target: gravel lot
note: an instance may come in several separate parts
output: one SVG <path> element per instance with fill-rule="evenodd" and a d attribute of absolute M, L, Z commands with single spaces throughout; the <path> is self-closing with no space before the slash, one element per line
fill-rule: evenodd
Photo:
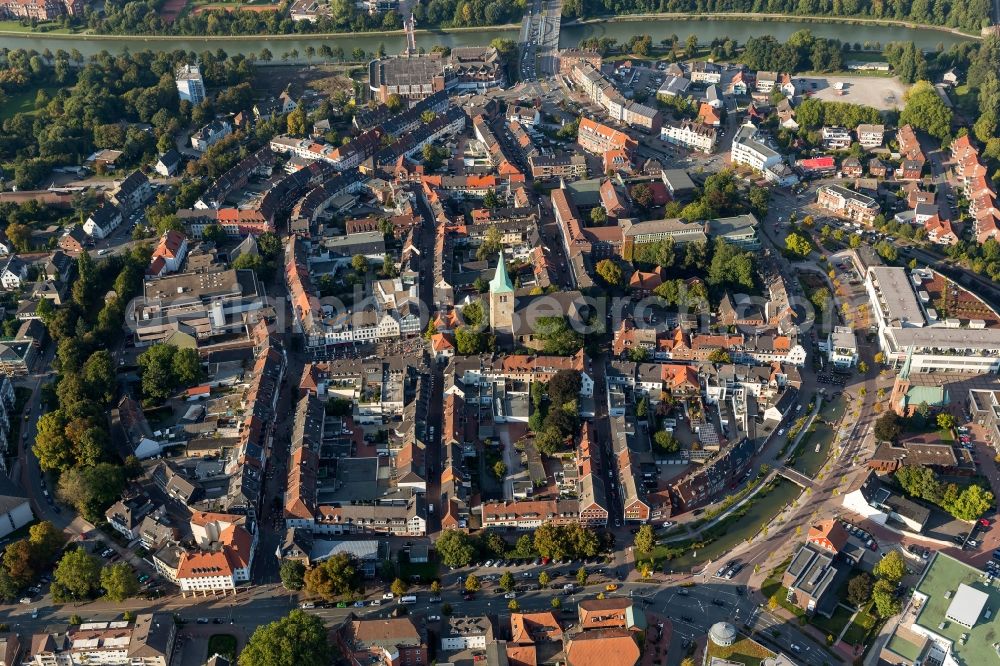
<path fill-rule="evenodd" d="M 840 101 L 871 106 L 880 110 L 885 110 L 897 108 L 901 109 L 903 105 L 903 96 L 908 87 L 894 77 L 845 76 L 812 77 L 796 77 L 796 85 L 801 94 L 809 91 L 813 91 L 813 96 L 824 101 Z M 844 83 L 844 95 L 839 95 L 833 85 L 839 82 Z M 813 84 L 817 85 L 815 89 L 811 88 Z"/>

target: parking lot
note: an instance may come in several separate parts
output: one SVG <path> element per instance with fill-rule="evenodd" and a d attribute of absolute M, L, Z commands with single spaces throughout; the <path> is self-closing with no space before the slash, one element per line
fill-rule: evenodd
<path fill-rule="evenodd" d="M 880 110 L 889 110 L 903 107 L 904 96 L 909 87 L 893 77 L 848 76 L 796 77 L 795 81 L 800 94 L 806 93 L 815 98 L 826 101 L 846 102 L 870 106 Z M 842 95 L 835 87 L 838 83 L 843 85 Z"/>

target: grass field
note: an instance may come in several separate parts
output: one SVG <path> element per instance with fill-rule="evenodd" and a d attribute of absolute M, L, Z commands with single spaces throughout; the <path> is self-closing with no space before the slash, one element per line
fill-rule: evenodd
<path fill-rule="evenodd" d="M 769 490 L 763 490 L 745 507 L 710 529 L 707 541 L 694 541 L 673 545 L 674 550 L 679 546 L 683 548 L 685 552 L 665 562 L 667 569 L 676 571 L 685 570 L 704 564 L 725 553 L 741 542 L 751 537 L 759 531 L 762 525 L 769 523 L 788 504 L 798 498 L 802 489 L 787 480 L 781 479 Z M 670 549 L 659 545 L 653 554 L 657 562 L 665 559 Z"/>
<path fill-rule="evenodd" d="M 30 113 L 34 112 L 34 105 L 37 94 L 37 89 L 23 92 L 11 94 L 3 105 L 0 105 L 0 122 L 12 117 L 18 113 Z M 60 89 L 56 86 L 46 86 L 42 88 L 51 96 Z"/>

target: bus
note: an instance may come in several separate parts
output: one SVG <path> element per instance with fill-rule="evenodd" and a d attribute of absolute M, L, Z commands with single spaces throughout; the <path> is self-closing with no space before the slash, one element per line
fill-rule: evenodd
<path fill-rule="evenodd" d="M 400 598 L 400 604 L 415 604 L 417 601 L 417 595 L 405 595 Z"/>

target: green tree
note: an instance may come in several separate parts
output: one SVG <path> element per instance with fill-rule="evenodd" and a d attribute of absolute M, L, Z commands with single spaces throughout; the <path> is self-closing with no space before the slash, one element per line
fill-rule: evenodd
<path fill-rule="evenodd" d="M 571 329 L 565 317 L 559 316 L 547 316 L 537 318 L 535 328 L 535 337 L 541 341 L 543 345 L 542 351 L 546 354 L 563 356 L 567 356 L 576 353 L 582 347 L 583 339 L 579 334 Z"/>
<path fill-rule="evenodd" d="M 586 585 L 589 576 L 585 566 L 581 566 L 578 570 L 576 575 L 576 579 L 579 585 L 584 586 Z"/>
<path fill-rule="evenodd" d="M 472 537 L 465 533 L 457 530 L 443 530 L 434 545 L 435 550 L 441 558 L 443 565 L 450 567 L 463 567 L 470 564 L 476 552 Z"/>
<path fill-rule="evenodd" d="M 680 447 L 680 443 L 673 434 L 663 430 L 657 430 L 653 437 L 654 442 L 659 449 L 667 453 L 675 453 L 679 451 Z"/>
<path fill-rule="evenodd" d="M 891 550 L 875 565 L 873 572 L 875 576 L 881 579 L 887 580 L 895 584 L 899 583 L 906 573 L 906 564 L 901 553 L 897 550 Z"/>
<path fill-rule="evenodd" d="M 309 570 L 304 577 L 304 588 L 307 593 L 331 601 L 342 595 L 346 595 L 361 588 L 361 575 L 355 559 L 347 553 L 339 553 Z"/>
<path fill-rule="evenodd" d="M 48 521 L 43 521 L 32 525 L 29 529 L 28 542 L 31 548 L 33 561 L 45 564 L 53 561 L 55 557 L 66 544 L 65 534 Z"/>
<path fill-rule="evenodd" d="M 176 350 L 173 361 L 173 373 L 176 379 L 176 383 L 181 387 L 186 387 L 194 385 L 203 380 L 205 376 L 197 350 L 188 348 Z"/>
<path fill-rule="evenodd" d="M 3 565 L 2 570 L 8 574 L 11 579 L 7 582 L 18 591 L 30 583 L 34 578 L 37 572 L 36 561 L 30 543 L 24 539 L 20 539 L 8 545 L 3 554 Z"/>
<path fill-rule="evenodd" d="M 977 519 L 983 515 L 993 503 L 994 497 L 993 493 L 976 484 L 966 487 L 951 504 L 945 507 L 953 516 L 961 520 L 971 521 Z"/>
<path fill-rule="evenodd" d="M 481 589 L 481 584 L 478 577 L 472 574 L 470 574 L 465 580 L 464 587 L 465 591 L 469 593 L 475 593 Z"/>
<path fill-rule="evenodd" d="M 216 224 L 209 224 L 203 229 L 202 238 L 206 241 L 212 242 L 219 245 L 226 241 L 227 237 L 226 233 L 220 225 Z"/>
<path fill-rule="evenodd" d="M 652 552 L 656 542 L 655 533 L 651 525 L 646 524 L 641 526 L 635 536 L 634 544 L 635 550 L 639 553 L 648 554 Z"/>
<path fill-rule="evenodd" d="M 505 592 L 509 592 L 514 589 L 515 581 L 513 575 L 510 571 L 505 571 L 501 576 L 499 580 L 499 585 Z"/>
<path fill-rule="evenodd" d="M 629 193 L 633 201 L 643 209 L 648 209 L 654 204 L 654 198 L 652 190 L 648 184 L 644 183 L 640 183 L 632 187 Z"/>
<path fill-rule="evenodd" d="M 367 259 L 364 255 L 358 254 L 352 257 L 351 265 L 354 271 L 360 275 L 366 274 L 369 268 L 369 264 Z"/>
<path fill-rule="evenodd" d="M 490 226 L 487 230 L 482 243 L 477 250 L 476 256 L 478 260 L 483 261 L 496 256 L 502 251 L 503 245 L 503 236 L 498 227 L 494 226 Z"/>
<path fill-rule="evenodd" d="M 92 396 L 96 396 L 105 405 L 110 405 L 114 397 L 116 378 L 114 363 L 110 353 L 106 350 L 98 350 L 92 354 L 83 365 L 82 377 L 88 391 Z"/>
<path fill-rule="evenodd" d="M 405 595 L 408 590 L 408 586 L 405 581 L 397 577 L 393 582 L 390 587 L 390 591 L 397 597 Z"/>
<path fill-rule="evenodd" d="M 729 364 L 731 361 L 729 353 L 724 348 L 718 348 L 711 351 L 707 357 L 710 362 L 720 364 Z"/>
<path fill-rule="evenodd" d="M 279 575 L 283 585 L 287 590 L 294 591 L 302 590 L 304 586 L 304 579 L 306 572 L 306 567 L 301 561 L 295 560 L 287 560 L 281 563 L 279 571 Z"/>
<path fill-rule="evenodd" d="M 873 435 L 880 441 L 886 441 L 891 442 L 895 441 L 902 431 L 902 426 L 897 415 L 891 411 L 885 413 L 877 419 L 873 428 Z"/>
<path fill-rule="evenodd" d="M 431 583 L 430 590 L 432 594 L 436 595 L 440 595 L 441 591 L 442 591 L 442 587 L 439 581 L 436 580 Z"/>
<path fill-rule="evenodd" d="M 512 612 L 519 612 L 520 608 L 519 602 L 515 599 L 509 600 L 507 605 L 508 609 Z"/>
<path fill-rule="evenodd" d="M 174 356 L 178 348 L 167 344 L 158 344 L 152 346 L 140 355 L 138 359 L 143 394 L 147 400 L 162 403 L 172 396 L 177 387 L 177 383 L 173 368 Z"/>
<path fill-rule="evenodd" d="M 550 604 L 553 609 L 559 609 L 561 606 L 561 599 L 558 597 L 552 597 L 550 600 Z"/>
<path fill-rule="evenodd" d="M 791 254 L 803 258 L 808 256 L 812 250 L 812 246 L 807 237 L 797 232 L 793 231 L 786 236 L 785 241 L 786 250 Z"/>
<path fill-rule="evenodd" d="M 497 460 L 493 467 L 493 472 L 497 479 L 502 481 L 505 477 L 507 472 L 507 467 L 505 463 L 501 460 Z"/>
<path fill-rule="evenodd" d="M 100 585 L 104 588 L 106 597 L 112 601 L 119 602 L 137 595 L 140 588 L 136 573 L 128 562 L 120 562 L 100 570 Z"/>
<path fill-rule="evenodd" d="M 258 627 L 250 637 L 238 660 L 239 666 L 326 666 L 331 663 L 336 647 L 328 640 L 328 630 L 320 617 L 294 609 L 288 616 L 269 624 Z"/>
<path fill-rule="evenodd" d="M 603 207 L 598 206 L 590 210 L 590 218 L 592 223 L 597 226 L 603 226 L 607 221 L 607 213 Z"/>
<path fill-rule="evenodd" d="M 118 499 L 125 487 L 125 475 L 122 467 L 108 463 L 101 463 L 89 468 L 65 470 L 60 477 L 57 489 L 57 495 L 63 501 L 71 505 L 86 519 L 94 523 L 103 520 L 106 509 Z"/>
<path fill-rule="evenodd" d="M 547 572 L 543 571 L 539 573 L 538 578 L 539 585 L 544 588 L 548 586 L 551 581 L 550 575 Z"/>
<path fill-rule="evenodd" d="M 878 580 L 874 585 L 872 589 L 872 599 L 875 603 L 876 612 L 882 618 L 887 618 L 899 613 L 901 610 L 901 603 L 895 594 L 895 585 L 887 580 Z"/>
<path fill-rule="evenodd" d="M 936 418 L 936 422 L 939 428 L 950 431 L 954 429 L 956 425 L 956 419 L 951 413 L 945 412 L 940 412 Z"/>
<path fill-rule="evenodd" d="M 873 581 L 871 576 L 866 573 L 862 573 L 851 578 L 848 584 L 847 597 L 847 601 L 852 605 L 859 608 L 863 605 L 867 603 L 871 596 Z"/>
<path fill-rule="evenodd" d="M 92 598 L 96 593 L 100 583 L 101 564 L 97 559 L 87 554 L 85 550 L 77 548 L 66 552 L 54 570 L 51 588 L 53 599 L 60 602 L 87 600 Z"/>
<path fill-rule="evenodd" d="M 943 140 L 949 137 L 952 118 L 952 112 L 944 103 L 932 85 L 927 81 L 918 81 L 908 92 L 904 108 L 900 115 L 899 121 L 900 125 L 911 124 L 914 128 L 923 130 L 935 138 Z"/>
<path fill-rule="evenodd" d="M 474 355 L 485 351 L 486 345 L 486 335 L 468 326 L 460 326 L 454 331 L 457 353 L 461 355 Z"/>
<path fill-rule="evenodd" d="M 47 471 L 56 470 L 62 471 L 69 469 L 76 463 L 73 453 L 71 444 L 65 433 L 67 420 L 62 410 L 56 410 L 41 415 L 36 423 L 37 431 L 32 451 L 38 459 L 40 468 Z"/>
<path fill-rule="evenodd" d="M 609 259 L 603 259 L 596 264 L 596 271 L 601 278 L 610 286 L 615 287 L 621 286 L 623 278 L 622 271 L 618 264 Z"/>

